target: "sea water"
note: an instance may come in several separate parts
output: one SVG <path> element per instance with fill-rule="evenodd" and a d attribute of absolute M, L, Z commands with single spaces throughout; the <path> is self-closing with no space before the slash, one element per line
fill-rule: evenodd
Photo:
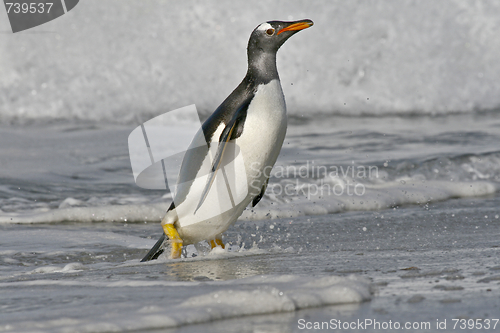
<path fill-rule="evenodd" d="M 188 7 L 156 1 L 152 7 L 129 1 L 104 3 L 88 0 L 61 18 L 22 35 L 1 35 L 0 195 L 0 332 L 93 332 L 153 330 L 187 332 L 297 332 L 313 330 L 317 322 L 324 331 L 345 331 L 342 323 L 357 323 L 350 331 L 391 331 L 382 327 L 390 322 L 411 323 L 410 331 L 419 331 L 429 323 L 432 331 L 446 324 L 443 330 L 480 331 L 476 323 L 490 321 L 490 332 L 499 316 L 500 182 L 500 122 L 498 92 L 497 4 L 493 2 L 461 2 L 389 5 L 384 3 L 311 5 L 296 3 L 283 15 L 283 3 L 265 7 L 267 15 L 247 4 L 244 11 L 229 2 L 211 9 L 206 4 Z M 128 135 L 144 121 L 175 108 L 197 102 L 203 120 L 238 83 L 245 70 L 245 47 L 250 30 L 264 19 L 311 17 L 316 25 L 292 38 L 279 53 L 278 63 L 289 112 L 289 127 L 282 151 L 274 169 L 265 195 L 257 207 L 249 207 L 224 236 L 225 250 L 203 243 L 187 247 L 181 260 L 139 261 L 162 233 L 159 221 L 172 201 L 169 191 L 140 189 L 134 182 L 127 146 Z M 219 20 L 221 13 L 228 14 L 224 26 Z"/>
<path fill-rule="evenodd" d="M 286 331 L 299 330 L 298 321 L 306 317 L 321 321 L 363 318 L 432 321 L 464 317 L 492 319 L 498 308 L 498 254 L 499 198 L 497 194 L 500 156 L 498 149 L 500 117 L 494 112 L 473 115 L 417 116 L 291 118 L 288 136 L 268 189 L 261 203 L 245 211 L 242 217 L 223 237 L 228 248 L 210 250 L 207 243 L 187 247 L 184 258 L 176 261 L 164 258 L 148 263 L 138 262 L 161 234 L 160 218 L 170 203 L 171 194 L 138 188 L 133 181 L 128 154 L 126 137 L 135 126 L 62 124 L 3 127 L 1 154 L 5 162 L 2 170 L 0 239 L 2 258 L 0 273 L 2 331 L 97 331 L 163 329 L 170 327 L 197 331 L 196 324 L 222 319 L 231 320 L 202 327 L 219 331 L 239 325 L 250 331 L 258 327 L 281 326 Z M 350 171 L 371 167 L 374 174 L 358 177 Z M 324 184 L 343 184 L 328 194 Z M 355 192 L 347 192 L 349 182 L 359 185 Z M 244 316 L 283 313 L 274 317 Z M 287 184 L 289 194 L 277 192 Z M 347 308 L 327 306 L 355 303 Z"/>

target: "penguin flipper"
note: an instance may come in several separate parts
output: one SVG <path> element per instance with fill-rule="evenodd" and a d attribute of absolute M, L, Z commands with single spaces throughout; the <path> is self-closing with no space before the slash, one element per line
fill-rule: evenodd
<path fill-rule="evenodd" d="M 148 261 L 157 259 L 164 251 L 163 244 L 165 240 L 166 236 L 164 233 L 163 233 L 159 240 L 155 243 L 155 244 L 141 261 L 142 262 L 146 262 Z"/>
<path fill-rule="evenodd" d="M 220 168 L 222 160 L 227 144 L 230 140 L 234 138 L 235 134 L 243 130 L 238 125 L 245 120 L 246 116 L 246 112 L 250 103 L 253 98 L 247 98 L 236 111 L 233 116 L 224 129 L 219 139 L 219 144 L 217 152 L 212 165 L 210 176 L 208 177 L 206 185 L 203 192 L 199 203 L 194 213 L 199 209 L 205 200 L 215 179 L 217 172 Z"/>
<path fill-rule="evenodd" d="M 260 193 L 253 199 L 252 203 L 252 207 L 255 207 L 260 201 L 264 195 L 268 185 L 269 179 L 269 177 L 264 184 L 262 188 Z"/>

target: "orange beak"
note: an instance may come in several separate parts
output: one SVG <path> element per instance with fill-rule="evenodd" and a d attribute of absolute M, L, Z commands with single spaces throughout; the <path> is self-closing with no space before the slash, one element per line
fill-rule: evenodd
<path fill-rule="evenodd" d="M 287 27 L 284 28 L 279 31 L 278 31 L 277 35 L 278 35 L 283 32 L 288 31 L 297 31 L 302 30 L 308 28 L 313 25 L 313 22 L 311 21 L 303 21 L 305 22 L 300 22 L 292 24 Z"/>

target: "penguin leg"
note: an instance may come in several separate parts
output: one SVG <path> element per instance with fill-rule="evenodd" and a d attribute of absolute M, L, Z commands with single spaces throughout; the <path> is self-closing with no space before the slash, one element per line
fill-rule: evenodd
<path fill-rule="evenodd" d="M 216 236 L 215 239 L 210 241 L 211 249 L 215 248 L 217 246 L 221 246 L 222 249 L 225 249 L 225 246 L 223 242 L 222 241 L 222 235 L 220 234 Z"/>
<path fill-rule="evenodd" d="M 142 262 L 146 262 L 152 260 L 156 260 L 164 251 L 163 247 L 166 235 L 164 233 L 160 238 L 141 261 Z"/>
<path fill-rule="evenodd" d="M 179 235 L 174 225 L 172 224 L 165 224 L 162 226 L 165 233 L 168 237 L 171 243 L 171 253 L 170 258 L 173 259 L 177 259 L 181 257 L 182 248 L 183 244 L 183 241 Z"/>
<path fill-rule="evenodd" d="M 217 245 L 221 246 L 223 250 L 224 248 L 225 250 L 225 246 L 221 239 L 216 239 L 215 241 Z"/>

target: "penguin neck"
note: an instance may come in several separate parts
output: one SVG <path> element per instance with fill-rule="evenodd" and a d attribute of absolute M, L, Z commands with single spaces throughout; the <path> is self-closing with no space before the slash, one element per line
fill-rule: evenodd
<path fill-rule="evenodd" d="M 258 50 L 261 52 L 248 52 L 248 69 L 247 76 L 253 77 L 257 84 L 267 83 L 275 79 L 279 79 L 276 63 L 276 52 L 267 52 Z"/>

